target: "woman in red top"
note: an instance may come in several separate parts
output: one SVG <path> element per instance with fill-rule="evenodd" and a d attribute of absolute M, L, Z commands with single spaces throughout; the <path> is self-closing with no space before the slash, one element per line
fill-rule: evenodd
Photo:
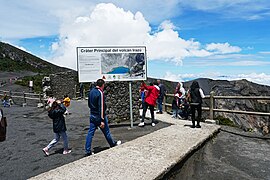
<path fill-rule="evenodd" d="M 160 89 L 155 81 L 154 85 L 147 86 L 143 81 L 141 85 L 142 86 L 148 91 L 147 95 L 145 99 L 145 104 L 143 108 L 143 112 L 142 119 L 138 126 L 141 127 L 143 127 L 145 125 L 144 122 L 145 115 L 148 108 L 149 107 L 151 115 L 152 122 L 152 126 L 155 126 L 154 117 L 154 108 L 156 104 L 156 101 L 159 95 L 159 93 Z"/>

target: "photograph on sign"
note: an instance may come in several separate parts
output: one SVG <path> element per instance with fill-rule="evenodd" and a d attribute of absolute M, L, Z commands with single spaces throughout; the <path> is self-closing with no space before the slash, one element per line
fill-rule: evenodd
<path fill-rule="evenodd" d="M 78 64 L 79 82 L 90 82 L 95 81 L 100 78 L 102 78 L 107 81 L 127 81 L 142 80 L 146 80 L 147 75 L 146 74 L 146 48 L 139 46 L 135 47 L 87 47 L 89 48 L 79 47 L 77 49 Z"/>

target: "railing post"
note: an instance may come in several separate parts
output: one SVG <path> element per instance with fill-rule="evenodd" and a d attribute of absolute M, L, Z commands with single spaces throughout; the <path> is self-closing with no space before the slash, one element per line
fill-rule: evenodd
<path fill-rule="evenodd" d="M 77 85 L 75 83 L 74 94 L 74 98 L 76 98 L 76 93 L 77 93 L 76 89 Z"/>
<path fill-rule="evenodd" d="M 41 93 L 39 93 L 39 102 L 41 103 L 42 102 L 41 97 Z"/>
<path fill-rule="evenodd" d="M 166 103 L 167 102 L 166 99 L 167 99 L 166 96 L 166 94 L 164 97 L 163 104 L 165 112 L 167 112 L 167 108 Z"/>
<path fill-rule="evenodd" d="M 26 95 L 24 91 L 23 92 L 24 103 L 26 104 Z"/>
<path fill-rule="evenodd" d="M 210 120 L 214 119 L 214 110 L 213 112 L 214 106 L 214 102 L 215 104 L 214 97 L 214 91 L 211 91 L 210 94 L 210 104 L 209 111 L 210 109 L 209 115 L 209 119 L 212 119 Z"/>
<path fill-rule="evenodd" d="M 9 91 L 9 93 L 10 99 L 12 97 L 12 93 L 10 89 Z"/>

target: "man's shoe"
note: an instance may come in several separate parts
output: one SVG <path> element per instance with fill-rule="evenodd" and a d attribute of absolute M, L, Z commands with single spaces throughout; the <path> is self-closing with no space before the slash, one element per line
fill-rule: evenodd
<path fill-rule="evenodd" d="M 192 125 L 191 128 L 195 128 L 195 125 Z"/>
<path fill-rule="evenodd" d="M 144 124 L 146 123 L 142 122 L 137 125 L 140 127 L 144 127 L 146 125 Z"/>
<path fill-rule="evenodd" d="M 49 151 L 47 147 L 43 148 L 42 150 L 46 156 L 49 156 Z"/>
<path fill-rule="evenodd" d="M 122 145 L 120 144 L 123 143 L 119 140 L 116 142 L 116 146 Z"/>
<path fill-rule="evenodd" d="M 63 152 L 63 156 L 64 155 L 71 153 L 71 150 L 64 150 Z"/>
<path fill-rule="evenodd" d="M 196 125 L 196 128 L 201 128 L 201 126 L 200 125 Z"/>
<path fill-rule="evenodd" d="M 163 112 L 162 111 L 158 111 L 158 112 L 155 113 L 157 114 L 163 114 Z"/>
<path fill-rule="evenodd" d="M 95 154 L 92 152 L 88 153 L 87 153 L 83 156 L 86 157 L 90 156 Z"/>
<path fill-rule="evenodd" d="M 154 123 L 153 123 L 151 124 L 153 128 L 156 124 Z"/>

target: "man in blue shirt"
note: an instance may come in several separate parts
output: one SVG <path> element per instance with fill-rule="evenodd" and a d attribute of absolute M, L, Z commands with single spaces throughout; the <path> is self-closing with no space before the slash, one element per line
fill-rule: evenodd
<path fill-rule="evenodd" d="M 85 148 L 86 156 L 88 156 L 92 154 L 91 147 L 92 139 L 96 130 L 99 126 L 106 139 L 110 146 L 111 147 L 122 144 L 121 143 L 121 141 L 114 141 L 112 137 L 109 129 L 108 120 L 106 114 L 106 108 L 105 99 L 103 91 L 105 86 L 105 81 L 102 79 L 98 79 L 96 83 L 96 87 L 91 90 L 88 96 L 88 105 L 90 109 L 90 127 L 87 135 L 86 140 Z"/>

